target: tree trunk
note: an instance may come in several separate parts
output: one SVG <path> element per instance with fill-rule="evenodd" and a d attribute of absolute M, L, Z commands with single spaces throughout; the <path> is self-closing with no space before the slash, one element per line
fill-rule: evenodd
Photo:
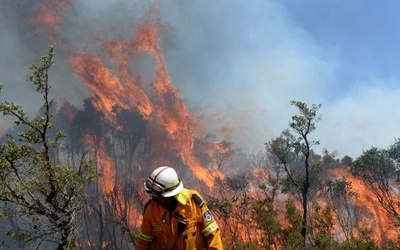
<path fill-rule="evenodd" d="M 303 213 L 302 230 L 301 235 L 302 233 L 303 241 L 303 242 L 304 247 L 306 243 L 307 227 L 307 217 L 308 211 L 307 207 L 308 199 L 308 193 L 310 184 L 309 167 L 308 159 L 309 157 L 310 156 L 306 155 L 305 167 L 306 173 L 305 179 L 303 185 L 303 190 L 302 194 L 303 202 Z"/>
<path fill-rule="evenodd" d="M 62 234 L 60 238 L 60 242 L 57 248 L 57 250 L 73 249 L 77 249 L 77 245 L 74 244 L 74 242 L 71 242 L 70 235 L 72 230 L 68 225 L 61 230 L 62 232 Z"/>

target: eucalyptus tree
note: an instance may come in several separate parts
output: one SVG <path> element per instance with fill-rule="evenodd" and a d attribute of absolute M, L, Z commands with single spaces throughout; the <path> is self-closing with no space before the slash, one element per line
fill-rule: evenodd
<path fill-rule="evenodd" d="M 10 229 L 8 234 L 18 241 L 23 242 L 31 248 L 41 249 L 45 248 L 78 249 L 77 239 L 79 235 L 80 226 L 78 222 L 78 217 L 85 205 L 84 185 L 94 177 L 94 168 L 92 162 L 81 157 L 76 167 L 69 166 L 60 162 L 56 154 L 60 152 L 59 148 L 65 135 L 62 131 L 55 132 L 52 121 L 53 117 L 54 98 L 50 98 L 49 70 L 53 64 L 54 49 L 51 45 L 47 55 L 41 58 L 41 66 L 33 63 L 28 66 L 32 73 L 28 76 L 28 82 L 34 85 L 36 91 L 41 97 L 43 102 L 40 113 L 34 118 L 30 118 L 21 105 L 5 101 L 0 104 L 0 110 L 3 115 L 14 119 L 18 132 L 13 134 L 9 133 L 0 143 L 0 199 L 4 205 L 1 211 L 1 216 L 16 218 L 18 224 Z"/>
<path fill-rule="evenodd" d="M 392 220 L 394 226 L 400 228 L 400 210 L 399 195 L 396 191 L 395 181 L 399 179 L 399 160 L 398 155 L 400 155 L 400 145 L 398 141 L 387 150 L 373 147 L 363 152 L 364 153 L 355 160 L 350 169 L 351 173 L 362 180 L 363 182 L 370 190 L 374 194 L 381 206 L 388 214 Z"/>
<path fill-rule="evenodd" d="M 322 117 L 318 114 L 318 110 L 321 108 L 321 104 L 313 104 L 310 108 L 305 103 L 297 101 L 291 101 L 290 103 L 299 109 L 300 114 L 292 116 L 289 125 L 290 129 L 284 130 L 280 136 L 266 143 L 265 143 L 267 151 L 271 154 L 271 156 L 278 160 L 283 167 L 287 176 L 286 183 L 288 187 L 297 192 L 300 196 L 303 211 L 302 216 L 302 222 L 301 233 L 302 234 L 304 246 L 306 241 L 307 229 L 308 205 L 308 199 L 311 182 L 311 177 L 313 165 L 311 164 L 312 152 L 312 147 L 319 144 L 319 141 L 310 139 L 310 135 L 316 128 L 316 123 L 320 121 Z M 302 161 L 300 168 L 293 164 L 297 159 L 301 159 Z M 298 157 L 299 153 L 302 157 Z"/>

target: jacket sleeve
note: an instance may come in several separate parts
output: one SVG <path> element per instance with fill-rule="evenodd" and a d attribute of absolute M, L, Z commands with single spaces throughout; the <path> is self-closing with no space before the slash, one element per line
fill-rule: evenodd
<path fill-rule="evenodd" d="M 211 212 L 205 203 L 203 198 L 199 195 L 201 194 L 196 193 L 196 194 L 203 202 L 199 204 L 199 210 L 200 208 L 198 222 L 201 226 L 201 233 L 202 233 L 208 248 L 206 249 L 213 250 L 222 250 L 223 248 L 222 240 L 221 239 L 220 230 L 217 223 L 214 218 Z"/>
<path fill-rule="evenodd" d="M 223 247 L 221 238 L 220 234 L 220 230 L 218 227 L 217 229 L 205 237 L 208 247 L 209 250 L 223 250 Z"/>
<path fill-rule="evenodd" d="M 143 216 L 142 224 L 140 232 L 138 236 L 138 244 L 137 249 L 142 250 L 147 250 L 151 249 L 152 243 L 154 239 L 153 232 L 153 228 L 151 222 L 151 214 L 150 209 L 146 209 L 146 208 L 148 204 L 146 204 L 145 210 Z"/>

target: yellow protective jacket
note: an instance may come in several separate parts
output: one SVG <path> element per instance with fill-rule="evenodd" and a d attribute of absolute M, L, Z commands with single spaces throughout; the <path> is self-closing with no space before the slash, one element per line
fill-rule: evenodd
<path fill-rule="evenodd" d="M 214 250 L 222 250 L 223 248 L 220 234 L 220 230 L 210 211 L 205 203 L 203 199 L 197 191 L 184 188 L 177 198 L 178 204 L 174 211 L 171 212 L 156 202 L 152 201 L 145 208 L 141 230 L 138 239 L 138 250 L 150 249 L 161 250 L 201 250 L 205 249 Z M 179 234 L 178 230 L 183 231 Z"/>

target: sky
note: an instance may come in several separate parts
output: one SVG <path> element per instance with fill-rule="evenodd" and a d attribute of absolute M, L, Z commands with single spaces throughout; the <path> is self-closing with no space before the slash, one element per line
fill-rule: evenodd
<path fill-rule="evenodd" d="M 280 135 L 283 130 L 288 129 L 291 116 L 298 114 L 298 109 L 290 104 L 291 100 L 323 105 L 318 113 L 323 117 L 310 137 L 320 141 L 320 145 L 314 149 L 319 153 L 324 149 L 337 152 L 339 158 L 348 155 L 355 158 L 371 147 L 388 148 L 400 135 L 400 70 L 400 19 L 397 12 L 400 6 L 398 1 L 355 0 L 351 1 L 335 0 L 276 1 L 272 0 L 208 0 L 196 1 L 170 0 L 160 2 L 156 15 L 162 26 L 161 43 L 171 79 L 195 117 L 203 121 L 208 133 L 215 134 L 219 139 L 231 141 L 245 152 L 264 150 L 264 143 Z M 34 27 L 28 24 L 29 17 L 43 0 L 0 0 L 0 80 L 4 85 L 0 100 L 10 100 L 20 103 L 31 113 L 37 112 L 39 100 L 25 81 L 25 77 L 29 72 L 26 65 L 44 55 L 50 42 Z M 135 28 L 148 14 L 153 1 L 125 0 L 71 0 L 73 6 L 68 9 L 67 17 L 57 35 L 57 39 L 74 48 L 92 50 L 93 37 L 131 37 Z M 52 81 L 56 83 L 53 89 L 56 98 L 69 101 L 79 106 L 90 93 L 73 75 L 73 71 L 68 66 L 64 48 L 61 44 L 56 50 L 57 54 Z M 4 127 L 10 122 L 0 117 L 0 127 Z"/>

